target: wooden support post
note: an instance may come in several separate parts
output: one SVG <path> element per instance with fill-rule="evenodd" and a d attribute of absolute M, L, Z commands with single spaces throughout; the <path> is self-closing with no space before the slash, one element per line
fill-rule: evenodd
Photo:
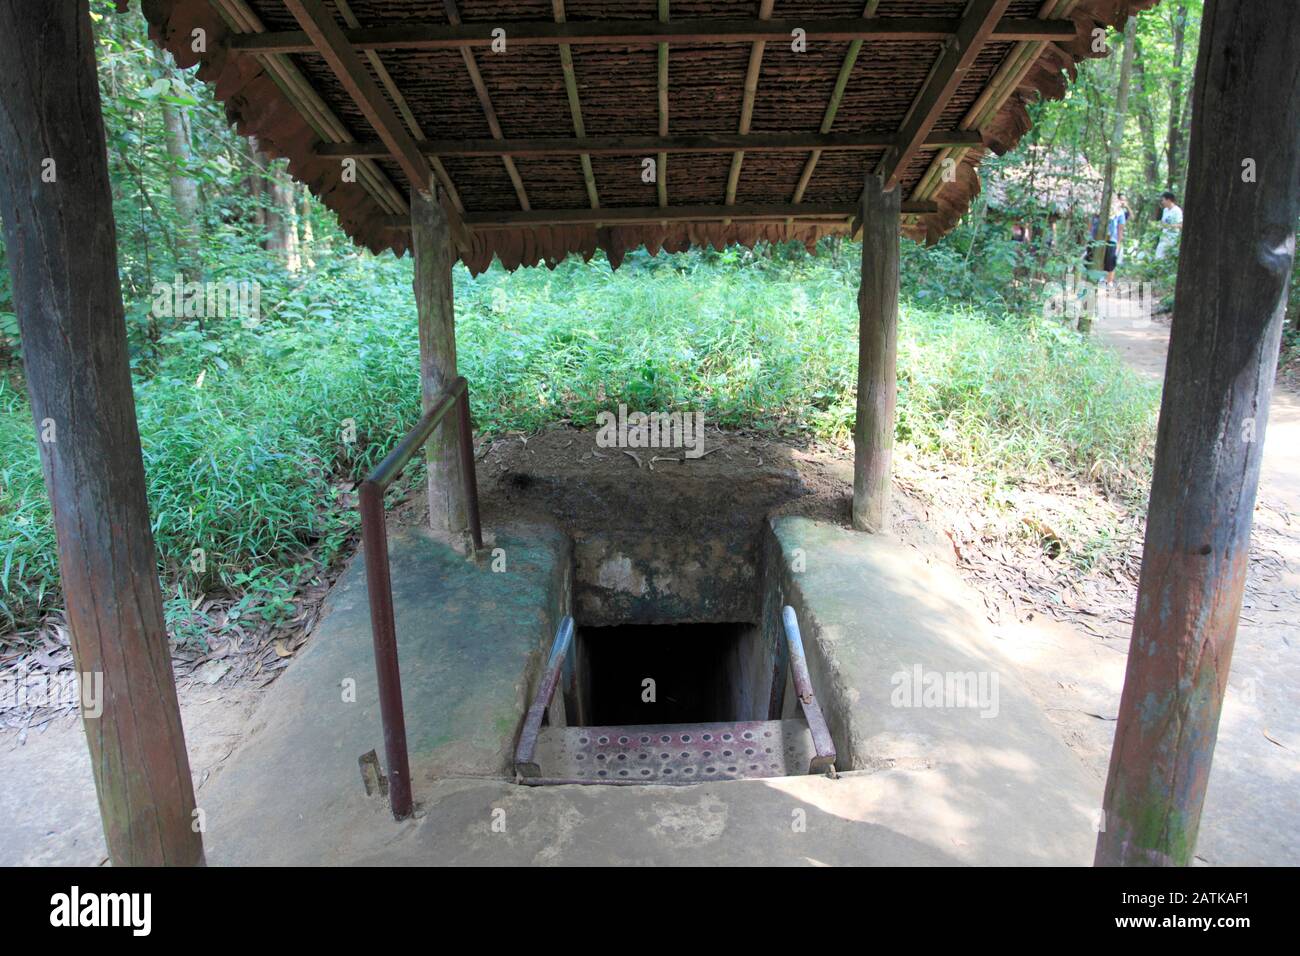
<path fill-rule="evenodd" d="M 896 400 L 896 361 L 899 279 L 899 238 L 901 189 L 884 190 L 883 176 L 868 173 L 860 213 L 863 223 L 861 281 L 858 297 L 859 318 L 859 344 L 852 522 L 856 529 L 875 533 L 884 530 L 887 524 Z"/>
<path fill-rule="evenodd" d="M 27 383 L 58 542 L 60 569 L 75 664 L 82 685 L 82 712 L 109 855 L 113 865 L 200 865 L 204 856 L 165 628 L 128 359 L 125 320 L 118 275 L 116 237 L 88 0 L 50 4 L 0 0 L 0 208 L 22 338 Z"/>
<path fill-rule="evenodd" d="M 1300 75 L 1294 66 L 1295 42 L 1300 33 L 1300 6 L 1286 1 L 1250 3 L 1206 0 L 1196 73 L 1184 231 L 1135 618 L 1096 854 L 1097 865 L 1187 865 L 1193 856 L 1247 572 L 1252 517 L 1300 208 Z"/>
<path fill-rule="evenodd" d="M 424 410 L 428 411 L 440 394 L 457 376 L 454 305 L 452 275 L 454 260 L 450 229 L 445 211 L 433 195 L 416 191 L 411 197 L 414 267 L 414 289 L 418 318 L 421 382 Z M 469 527 L 458 453 L 455 416 L 447 416 L 427 443 L 429 517 L 430 527 L 438 534 L 456 538 Z"/>

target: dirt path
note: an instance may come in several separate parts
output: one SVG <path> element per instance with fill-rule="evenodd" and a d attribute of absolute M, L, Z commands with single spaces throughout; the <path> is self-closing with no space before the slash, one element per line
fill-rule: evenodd
<path fill-rule="evenodd" d="M 22 735 L 9 730 L 0 732 L 0 866 L 102 866 L 107 860 L 91 765 L 81 720 L 74 712 L 50 720 Z M 206 782 L 240 743 L 261 690 L 246 686 L 225 687 L 181 687 L 178 691 L 188 753 L 200 804 Z"/>
<path fill-rule="evenodd" d="M 1280 385 L 1275 391 L 1266 433 L 1261 481 L 1255 515 L 1250 568 L 1198 847 L 1199 858 L 1214 864 L 1300 864 L 1300 397 Z M 1162 381 L 1170 328 L 1163 323 L 1145 324 L 1113 320 L 1095 326 L 1099 339 L 1117 352 L 1124 362 L 1145 376 Z M 1079 670 L 1093 707 L 1112 720 L 1118 705 L 1117 676 L 1122 682 L 1122 668 L 1106 657 L 1095 658 L 1084 650 L 1080 661 L 1100 661 Z M 1110 737 L 1114 724 L 1106 722 Z"/>
<path fill-rule="evenodd" d="M 1292 516 L 1300 518 L 1300 396 L 1279 383 L 1274 392 L 1267 429 L 1261 481 L 1260 498 L 1285 506 Z M 1145 327 L 1127 327 L 1122 323 L 1098 323 L 1097 330 L 1099 338 L 1116 351 L 1126 364 L 1146 376 L 1159 381 L 1163 380 L 1169 335 L 1169 325 L 1157 322 Z"/>

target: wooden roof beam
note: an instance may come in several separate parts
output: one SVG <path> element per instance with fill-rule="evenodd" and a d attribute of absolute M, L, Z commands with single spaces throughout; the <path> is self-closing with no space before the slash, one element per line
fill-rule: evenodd
<path fill-rule="evenodd" d="M 258 54 L 256 58 L 289 103 L 321 139 L 334 143 L 352 142 L 354 138 L 287 56 L 278 54 Z M 358 182 L 375 200 L 382 209 L 395 214 L 409 213 L 408 201 L 379 167 L 369 159 L 360 159 L 358 166 Z M 232 31 L 248 33 L 265 33 L 266 27 L 244 0 L 214 0 L 217 11 Z"/>
<path fill-rule="evenodd" d="M 675 136 L 623 136 L 576 139 L 567 137 L 519 139 L 417 141 L 418 148 L 429 156 L 537 156 L 585 154 L 594 155 L 641 155 L 674 153 L 751 152 L 857 151 L 889 148 L 898 142 L 897 132 L 889 131 L 873 133 L 807 134 L 706 134 Z M 317 147 L 317 155 L 328 157 L 387 158 L 390 154 L 382 142 L 361 143 L 324 143 Z M 981 145 L 982 139 L 978 131 L 931 131 L 922 148 L 967 147 Z"/>
<path fill-rule="evenodd" d="M 504 136 L 497 115 L 478 66 L 477 60 L 473 50 L 463 46 L 460 51 L 472 85 L 478 98 L 491 134 L 494 140 L 502 140 Z M 509 154 L 501 154 L 503 165 L 514 187 L 521 209 L 526 210 L 531 208 L 521 176 Z M 444 0 L 444 8 L 451 24 L 458 25 L 462 22 L 456 0 Z"/>
<path fill-rule="evenodd" d="M 562 42 L 559 47 L 559 51 L 565 86 L 576 137 L 580 139 L 586 139 L 585 125 L 583 119 L 570 46 Z M 589 153 L 579 153 L 584 181 L 592 209 L 598 209 L 600 204 Z M 552 0 L 553 14 L 557 25 L 564 26 L 566 20 L 564 0 Z M 506 31 L 507 43 L 511 42 L 510 32 Z"/>
<path fill-rule="evenodd" d="M 432 169 L 428 161 L 391 107 L 354 48 L 348 42 L 342 29 L 321 0 L 283 0 L 286 6 L 312 41 L 313 47 L 325 60 L 402 169 L 412 189 L 427 193 L 433 193 Z M 469 243 L 459 213 L 449 199 L 445 205 L 457 245 L 467 249 Z"/>
<path fill-rule="evenodd" d="M 970 0 L 957 35 L 947 41 L 921 90 L 912 104 L 899 132 L 899 141 L 882 160 L 878 170 L 882 172 L 886 191 L 895 188 L 911 161 L 923 147 L 926 139 L 983 46 L 993 35 L 996 27 L 1011 0 Z"/>
<path fill-rule="evenodd" d="M 989 84 L 959 125 L 962 130 L 979 130 L 994 118 L 1039 58 L 1047 44 L 1039 41 L 1022 41 L 1015 46 L 990 80 Z M 943 161 L 951 158 L 955 164 L 963 159 L 969 147 L 954 145 L 942 148 L 936 155 L 913 191 L 913 198 L 930 199 L 942 186 Z M 1077 4 L 1077 0 L 1046 0 L 1039 13 L 1041 19 L 1068 16 Z"/>
<path fill-rule="evenodd" d="M 830 204 L 744 204 L 729 206 L 627 207 L 594 209 L 548 209 L 512 212 L 466 213 L 466 224 L 476 229 L 498 229 L 521 228 L 555 225 L 611 225 L 666 222 L 753 221 L 824 220 L 831 222 L 848 218 L 858 207 L 849 203 Z M 929 214 L 937 211 L 937 205 L 929 202 L 903 202 L 903 211 L 915 214 Z M 404 217 L 393 217 L 386 222 L 391 229 L 409 228 L 409 222 Z"/>
<path fill-rule="evenodd" d="M 851 42 L 843 60 L 835 85 L 829 98 L 820 129 L 821 134 L 829 134 L 834 122 L 842 98 L 863 45 L 863 41 L 859 39 Z M 816 148 L 811 152 L 802 171 L 793 196 L 792 201 L 797 203 L 802 201 L 812 175 L 820 159 L 822 148 Z M 862 18 L 867 19 L 873 16 L 881 0 L 866 0 Z"/>
<path fill-rule="evenodd" d="M 749 133 L 766 40 L 758 40 L 753 43 L 744 82 L 742 104 L 738 127 L 738 132 L 742 137 Z M 734 204 L 741 170 L 744 158 L 744 150 L 738 150 L 733 155 L 726 188 L 725 203 L 730 206 Z M 770 20 L 775 0 L 761 0 L 758 14 L 759 20 Z"/>
<path fill-rule="evenodd" d="M 809 41 L 846 42 L 857 40 L 872 42 L 923 41 L 943 40 L 959 34 L 964 21 L 954 18 L 889 18 L 789 19 L 691 19 L 667 21 L 652 20 L 483 22 L 455 24 L 407 23 L 342 31 L 345 42 L 358 49 L 457 49 L 467 47 L 490 47 L 494 40 L 493 31 L 503 28 L 508 45 L 523 46 L 707 44 L 788 40 L 795 29 L 803 29 Z M 994 25 L 992 39 L 999 42 L 1072 40 L 1078 29 L 1072 21 L 1029 18 L 1008 18 Z M 304 30 L 240 35 L 231 39 L 230 48 L 242 52 L 317 53 L 312 37 Z"/>
<path fill-rule="evenodd" d="M 375 51 L 366 51 L 365 55 L 380 82 L 388 93 L 410 132 L 418 141 L 425 138 L 423 131 L 402 93 L 386 68 L 379 53 Z M 439 180 L 447 191 L 449 199 L 458 211 L 463 211 L 463 204 L 454 183 L 440 160 L 434 156 L 429 162 Z M 360 25 L 347 0 L 335 0 L 336 6 L 346 25 L 355 29 Z"/>
<path fill-rule="evenodd" d="M 659 115 L 659 137 L 665 140 L 669 134 L 669 47 L 667 43 L 660 42 L 657 48 L 657 84 Z M 656 177 L 658 204 L 662 207 L 668 206 L 667 178 L 668 152 L 660 151 L 657 156 Z M 658 18 L 660 22 L 668 23 L 670 0 L 658 0 Z"/>
<path fill-rule="evenodd" d="M 322 56 L 402 169 L 412 188 L 426 192 L 430 191 L 431 167 L 365 67 L 358 54 L 321 0 L 284 0 L 285 5 L 298 21 L 311 41 L 313 50 Z"/>

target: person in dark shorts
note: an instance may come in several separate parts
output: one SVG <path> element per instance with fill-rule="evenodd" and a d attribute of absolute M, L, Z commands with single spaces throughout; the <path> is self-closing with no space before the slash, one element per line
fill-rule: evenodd
<path fill-rule="evenodd" d="M 1118 266 L 1123 260 L 1123 241 L 1128 215 L 1127 199 L 1121 192 L 1112 207 L 1112 213 L 1107 225 L 1107 242 L 1103 267 L 1106 274 L 1106 282 L 1112 288 L 1115 284 L 1115 272 Z"/>
<path fill-rule="evenodd" d="M 1114 286 L 1116 269 L 1123 261 L 1123 239 L 1128 216 L 1127 200 L 1123 193 L 1119 193 L 1112 203 L 1110 216 L 1107 222 L 1107 238 L 1103 261 L 1103 270 L 1106 274 L 1104 285 Z M 1099 234 L 1099 219 L 1094 215 L 1092 225 L 1092 236 L 1095 241 Z M 1086 255 L 1087 261 L 1091 262 L 1091 250 Z"/>
<path fill-rule="evenodd" d="M 1108 285 L 1113 285 L 1114 281 L 1114 273 L 1118 265 L 1117 252 L 1117 244 L 1114 240 L 1107 241 L 1104 257 L 1103 270 L 1107 273 L 1106 281 Z"/>

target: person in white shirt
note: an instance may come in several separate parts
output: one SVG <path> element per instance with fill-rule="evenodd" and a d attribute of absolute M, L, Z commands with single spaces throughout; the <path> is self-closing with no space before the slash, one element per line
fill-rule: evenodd
<path fill-rule="evenodd" d="M 1156 259 L 1162 259 L 1172 250 L 1176 248 L 1183 220 L 1183 210 L 1176 204 L 1174 193 L 1167 191 L 1162 194 L 1161 203 L 1163 208 L 1160 219 L 1161 232 L 1155 253 Z"/>

